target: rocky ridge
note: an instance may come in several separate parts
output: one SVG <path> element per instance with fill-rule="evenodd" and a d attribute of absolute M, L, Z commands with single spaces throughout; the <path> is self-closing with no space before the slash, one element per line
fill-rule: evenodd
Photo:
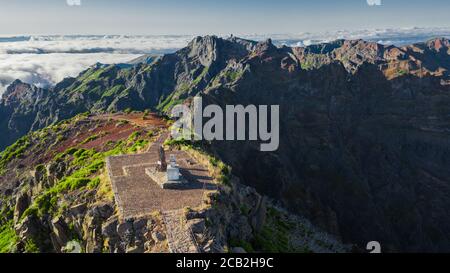
<path fill-rule="evenodd" d="M 278 201 L 291 212 L 303 215 L 321 228 L 342 238 L 345 242 L 357 244 L 362 247 L 369 241 L 378 240 L 390 251 L 448 251 L 450 223 L 446 213 L 449 207 L 448 138 L 449 128 L 449 40 L 440 38 L 405 47 L 386 46 L 363 41 L 340 41 L 301 48 L 275 47 L 270 40 L 258 43 L 237 38 L 223 39 L 212 36 L 195 38 L 187 47 L 175 53 L 127 67 L 97 64 L 73 79 L 67 79 L 50 90 L 44 90 L 18 82 L 10 86 L 0 102 L 0 125 L 5 133 L 0 140 L 4 148 L 28 132 L 86 111 L 97 113 L 129 109 L 141 110 L 148 109 L 167 113 L 175 103 L 188 102 L 196 95 L 203 96 L 205 103 L 281 105 L 281 148 L 275 153 L 259 153 L 254 142 L 236 143 L 212 142 L 211 151 L 233 169 L 233 173 L 245 184 Z M 14 145 L 18 149 L 28 146 L 27 140 L 23 139 Z"/>
<path fill-rule="evenodd" d="M 105 168 L 106 156 L 145 151 L 150 144 L 158 139 L 162 123 L 157 117 L 143 113 L 112 115 L 81 115 L 53 126 L 35 132 L 26 136 L 26 146 L 7 149 L 13 155 L 3 168 L 3 175 L 9 179 L 1 181 L 0 216 L 0 252 L 41 252 L 134 253 L 156 253 L 174 251 L 182 251 L 187 243 L 184 236 L 188 230 L 195 240 L 196 252 L 227 252 L 245 248 L 248 252 L 259 251 L 317 251 L 324 252 L 345 251 L 349 249 L 331 236 L 320 232 L 312 225 L 292 226 L 293 220 L 279 218 L 292 216 L 288 212 L 273 208 L 267 209 L 273 206 L 254 190 L 240 184 L 236 179 L 220 186 L 221 190 L 213 192 L 204 197 L 204 205 L 197 208 L 185 208 L 168 221 L 167 216 L 158 211 L 150 211 L 145 215 L 124 219 L 118 210 Z M 200 151 L 189 148 L 192 153 L 209 165 L 213 176 L 221 181 L 226 178 L 217 174 L 221 171 L 212 165 L 210 156 Z M 262 232 L 269 228 L 276 228 L 282 237 L 282 241 L 275 237 L 267 237 Z M 17 149 L 23 150 L 18 155 Z M 176 145 L 172 149 L 181 148 Z M 307 223 L 303 220 L 297 223 Z"/>

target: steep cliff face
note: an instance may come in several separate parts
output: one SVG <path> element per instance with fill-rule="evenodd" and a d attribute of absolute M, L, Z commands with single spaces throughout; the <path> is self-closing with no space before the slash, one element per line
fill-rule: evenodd
<path fill-rule="evenodd" d="M 41 105 L 45 105 L 45 108 L 50 109 L 54 107 L 53 103 L 49 98 L 49 91 L 23 83 L 17 80 L 8 87 L 0 103 L 0 128 L 2 128 L 2 136 L 0 136 L 0 147 L 4 148 L 6 144 L 10 144 L 31 130 L 39 128 L 55 122 L 58 119 L 53 115 L 45 111 Z M 36 116 L 39 112 L 41 117 Z"/>
<path fill-rule="evenodd" d="M 450 221 L 446 212 L 450 205 L 449 163 L 450 87 L 442 83 L 445 77 L 426 75 L 419 77 L 409 74 L 392 78 L 385 74 L 384 66 L 369 61 L 363 63 L 349 74 L 346 64 L 333 62 L 316 69 L 303 69 L 285 49 L 276 49 L 266 43 L 260 45 L 250 58 L 241 61 L 241 67 L 247 67 L 239 80 L 209 89 L 204 96 L 206 101 L 223 104 L 233 104 L 280 105 L 281 116 L 280 149 L 274 153 L 261 153 L 258 146 L 252 143 L 216 142 L 215 147 L 221 156 L 245 182 L 262 192 L 280 200 L 294 211 L 301 212 L 329 231 L 340 235 L 348 242 L 356 242 L 362 246 L 369 241 L 378 240 L 388 249 L 394 251 L 439 251 L 448 250 Z M 371 45 L 367 50 L 376 50 Z"/>
<path fill-rule="evenodd" d="M 156 58 L 148 58 L 128 66 L 114 66 L 95 65 L 74 79 L 67 79 L 49 91 L 36 88 L 17 82 L 13 84 L 0 102 L 0 126 L 5 133 L 1 138 L 0 147 L 4 147 L 27 132 L 85 111 L 97 112 L 122 110 L 129 108 L 138 110 L 151 109 L 166 113 L 177 103 L 188 102 L 195 95 L 202 95 L 205 103 L 230 104 L 280 105 L 280 149 L 272 153 L 259 153 L 259 142 L 213 142 L 213 149 L 222 160 L 233 167 L 233 171 L 244 183 L 281 202 L 293 212 L 304 215 L 322 228 L 341 237 L 347 242 L 364 246 L 368 241 L 379 240 L 387 251 L 441 251 L 450 249 L 450 220 L 447 212 L 450 207 L 449 138 L 450 127 L 449 40 L 436 39 L 423 43 L 403 47 L 387 46 L 361 41 L 340 41 L 303 48 L 275 47 L 270 40 L 258 43 L 237 38 L 197 37 L 185 48 L 175 53 Z"/>

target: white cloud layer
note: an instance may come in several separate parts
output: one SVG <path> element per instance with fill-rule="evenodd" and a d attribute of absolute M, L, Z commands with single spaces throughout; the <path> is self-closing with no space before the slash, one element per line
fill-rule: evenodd
<path fill-rule="evenodd" d="M 20 37 L 0 37 L 0 54 L 17 54 L 26 53 L 37 54 L 60 53 L 122 53 L 131 54 L 162 53 L 169 52 L 185 46 L 194 36 L 22 36 Z"/>
<path fill-rule="evenodd" d="M 334 41 L 338 39 L 362 39 L 387 45 L 394 45 L 401 46 L 426 41 L 432 38 L 441 37 L 445 37 L 450 38 L 450 28 L 400 28 L 396 29 L 381 29 L 365 30 L 349 31 L 345 30 L 332 32 L 316 33 L 302 33 L 290 35 L 252 35 L 246 36 L 250 39 L 260 40 L 264 38 L 271 38 L 279 44 L 285 44 L 291 46 L 308 46 L 308 45 Z"/>
<path fill-rule="evenodd" d="M 193 36 L 182 36 L 30 36 L 0 37 L 0 94 L 15 79 L 45 87 L 56 83 L 69 76 L 75 76 L 88 67 L 98 62 L 107 64 L 127 62 L 144 54 L 160 54 L 172 52 L 187 45 Z M 324 33 L 303 33 L 288 35 L 273 34 L 269 35 L 238 35 L 245 38 L 256 40 L 263 40 L 271 37 L 277 45 L 285 44 L 291 46 L 302 46 L 340 39 L 364 39 L 385 44 L 403 45 L 422 41 L 439 36 L 450 37 L 450 28 L 409 28 L 407 29 L 394 29 L 328 32 Z"/>
<path fill-rule="evenodd" d="M 72 6 L 81 6 L 82 3 L 81 0 L 66 0 L 67 4 L 67 5 Z"/>
<path fill-rule="evenodd" d="M 74 77 L 90 66 L 98 62 L 105 63 L 120 63 L 127 62 L 139 56 L 135 54 L 112 54 L 104 53 L 82 54 L 55 53 L 49 54 L 0 54 L 0 90 L 5 90 L 7 85 L 16 79 L 42 87 L 47 87 L 56 83 L 67 77 Z"/>
<path fill-rule="evenodd" d="M 161 54 L 174 51 L 185 46 L 193 37 L 191 36 L 79 36 L 19 36 L 15 37 L 0 37 L 0 95 L 15 78 L 38 86 L 45 87 L 54 84 L 69 76 L 73 77 L 97 62 L 108 64 L 128 62 L 144 54 Z"/>

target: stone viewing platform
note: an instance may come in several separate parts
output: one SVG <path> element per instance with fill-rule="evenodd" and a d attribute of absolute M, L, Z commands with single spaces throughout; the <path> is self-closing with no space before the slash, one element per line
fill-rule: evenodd
<path fill-rule="evenodd" d="M 175 151 L 169 152 L 176 158 L 180 173 L 183 182 L 178 181 L 177 187 L 161 186 L 165 182 L 171 182 L 166 180 L 166 173 L 162 172 L 155 174 L 154 170 L 158 167 L 159 155 L 159 150 L 163 142 L 168 136 L 164 135 L 150 147 L 147 153 L 128 155 L 114 156 L 107 158 L 107 168 L 116 200 L 121 216 L 125 219 L 149 214 L 155 211 L 170 211 L 180 209 L 187 207 L 197 207 L 202 205 L 204 191 L 216 189 L 216 185 L 214 185 L 213 180 L 209 175 L 208 169 L 197 162 L 184 151 Z"/>
<path fill-rule="evenodd" d="M 170 151 L 170 163 L 165 165 L 165 152 L 162 147 L 163 141 L 167 138 L 167 134 L 163 134 L 150 148 L 146 153 L 128 155 L 114 156 L 107 158 L 106 163 L 109 177 L 111 182 L 120 216 L 124 219 L 136 218 L 150 214 L 156 211 L 162 211 L 168 235 L 168 242 L 172 252 L 198 252 L 195 241 L 189 228 L 185 227 L 180 218 L 184 208 L 189 207 L 194 208 L 202 205 L 205 192 L 217 189 L 210 176 L 207 168 L 197 162 L 184 151 Z"/>

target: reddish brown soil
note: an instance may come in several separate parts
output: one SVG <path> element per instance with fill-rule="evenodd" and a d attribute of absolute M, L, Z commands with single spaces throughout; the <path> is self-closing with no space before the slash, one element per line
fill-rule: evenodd
<path fill-rule="evenodd" d="M 66 134 L 66 140 L 60 142 L 52 146 L 56 139 L 49 139 L 45 146 L 41 147 L 30 147 L 27 152 L 20 160 L 15 160 L 9 164 L 7 172 L 0 179 L 0 188 L 10 188 L 16 179 L 16 169 L 20 172 L 31 171 L 37 164 L 46 164 L 52 160 L 54 156 L 72 147 L 88 149 L 94 149 L 101 151 L 109 141 L 115 142 L 128 139 L 133 132 L 140 131 L 144 133 L 160 128 L 166 127 L 166 122 L 154 114 L 150 114 L 143 120 L 143 113 L 133 113 L 129 114 L 107 115 L 94 116 L 70 129 Z M 98 138 L 84 144 L 80 144 L 91 136 L 98 135 Z"/>
<path fill-rule="evenodd" d="M 143 127 L 160 127 L 164 128 L 168 126 L 167 125 L 165 121 L 161 118 L 155 114 L 151 113 L 152 114 L 148 114 L 145 118 L 143 113 L 131 113 L 129 114 L 119 114 L 105 115 L 97 117 L 97 118 L 102 119 L 110 119 L 118 121 L 125 120 L 135 125 Z"/>
<path fill-rule="evenodd" d="M 166 123 L 160 118 L 154 114 L 148 115 L 144 121 L 142 113 L 132 113 L 130 114 L 104 115 L 90 117 L 90 121 L 98 121 L 98 126 L 85 132 L 79 132 L 76 136 L 65 141 L 58 146 L 55 150 L 55 154 L 65 151 L 69 147 L 77 147 L 87 149 L 96 149 L 101 150 L 104 144 L 110 141 L 115 142 L 126 139 L 134 132 L 139 131 L 143 131 L 165 127 Z M 89 142 L 82 144 L 88 137 L 98 135 L 98 138 Z M 120 122 L 125 120 L 127 123 Z"/>

